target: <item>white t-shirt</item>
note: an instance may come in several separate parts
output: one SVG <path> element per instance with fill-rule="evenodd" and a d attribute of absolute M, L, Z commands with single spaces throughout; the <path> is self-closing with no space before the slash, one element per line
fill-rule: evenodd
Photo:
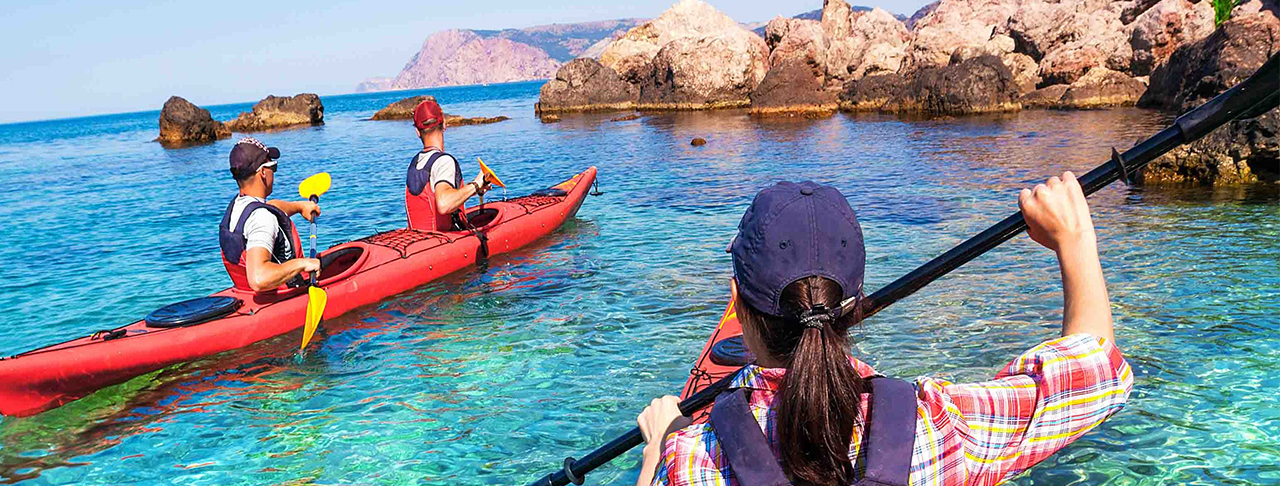
<path fill-rule="evenodd" d="M 447 182 L 450 186 L 454 185 L 457 175 L 455 168 L 457 163 L 455 158 L 448 154 L 442 154 L 432 166 L 429 183 L 432 191 L 434 191 L 437 184 L 442 181 Z M 416 166 L 417 170 L 423 170 L 430 158 L 438 150 L 431 150 L 426 152 L 422 152 L 417 155 L 416 162 Z"/>
<path fill-rule="evenodd" d="M 264 208 L 259 208 L 252 212 L 245 222 L 245 228 L 243 232 L 247 241 L 245 248 L 246 253 L 251 248 L 257 247 L 265 249 L 269 252 L 273 252 L 274 246 L 279 230 L 279 223 L 274 214 Z M 234 203 L 230 218 L 230 230 L 234 231 L 244 208 L 250 203 L 255 201 L 265 203 L 265 199 L 242 195 L 237 197 Z M 275 260 L 274 253 L 271 258 Z"/>

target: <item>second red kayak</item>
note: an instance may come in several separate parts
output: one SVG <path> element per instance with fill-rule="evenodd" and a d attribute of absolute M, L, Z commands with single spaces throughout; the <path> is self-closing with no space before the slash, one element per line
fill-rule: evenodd
<path fill-rule="evenodd" d="M 308 300 L 306 287 L 283 292 L 255 293 L 230 288 L 209 297 L 168 306 L 143 320 L 0 360 L 0 416 L 26 416 L 54 408 L 83 397 L 95 391 L 165 367 L 235 349 L 296 330 L 303 326 Z M 319 256 L 325 263 L 317 284 L 329 294 L 323 318 L 332 319 L 356 308 L 414 288 L 476 263 L 484 253 L 495 255 L 518 249 L 557 229 L 578 211 L 597 175 L 594 166 L 561 183 L 528 196 L 485 204 L 482 209 L 470 208 L 468 216 L 476 231 L 434 232 L 402 229 L 381 233 L 330 248 Z"/>

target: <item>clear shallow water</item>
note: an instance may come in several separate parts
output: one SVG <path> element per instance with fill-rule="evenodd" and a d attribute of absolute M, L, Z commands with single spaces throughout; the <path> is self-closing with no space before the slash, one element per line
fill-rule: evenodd
<path fill-rule="evenodd" d="M 1042 112 L 936 121 L 846 115 L 818 121 L 755 121 L 741 112 L 670 114 L 612 123 L 609 115 L 572 116 L 545 126 L 531 116 L 538 84 L 428 90 L 454 114 L 514 117 L 500 124 L 450 129 L 447 146 L 472 174 L 476 155 L 491 163 L 518 196 L 594 164 L 600 167 L 601 197 L 589 198 L 575 221 L 532 247 L 323 324 L 319 343 L 299 359 L 295 334 L 149 375 L 33 418 L 0 418 L 0 481 L 27 484 L 523 484 L 630 428 L 640 407 L 655 395 L 677 392 L 725 303 L 730 264 L 723 251 L 754 191 L 778 179 L 816 179 L 843 189 L 860 215 L 868 243 L 868 289 L 879 287 L 1013 211 L 1016 190 L 1063 169 L 1086 170 L 1168 121 L 1146 111 Z M 1138 379 L 1129 406 L 1095 431 L 1014 481 L 1019 484 L 1253 484 L 1280 482 L 1280 410 L 1270 404 L 1280 360 L 1277 338 L 1280 196 L 1274 188 L 1131 190 L 1116 186 L 1091 199 L 1122 347 Z M 152 112 L 0 126 L 0 223 L 0 320 L 5 327 L 1 356 L 131 321 L 166 303 L 220 290 L 229 283 L 218 261 L 215 227 L 234 187 L 226 172 L 226 155 L 235 139 L 169 151 L 154 143 L 158 113 Z M 1020 237 L 874 317 L 857 334 L 859 356 L 891 375 L 936 375 L 959 381 L 985 379 L 1023 350 L 1057 333 L 1062 295 L 1052 255 Z M 284 152 L 276 192 L 287 197 L 307 174 L 329 170 L 335 179 L 320 226 L 322 246 L 402 225 L 402 167 L 416 148 L 408 123 L 362 121 L 405 93 L 326 97 L 326 126 L 256 135 Z M 629 484 L 635 480 L 638 450 L 589 476 L 590 484 Z M 250 105 L 211 106 L 214 117 L 227 120 Z M 695 135 L 709 140 L 704 148 L 687 145 Z"/>

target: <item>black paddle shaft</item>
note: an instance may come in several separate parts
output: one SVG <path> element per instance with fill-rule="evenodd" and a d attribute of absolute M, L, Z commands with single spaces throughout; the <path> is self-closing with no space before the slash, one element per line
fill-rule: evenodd
<path fill-rule="evenodd" d="M 1153 160 L 1180 145 L 1196 140 L 1237 117 L 1255 117 L 1274 109 L 1280 102 L 1280 52 L 1272 57 L 1248 79 L 1193 110 L 1182 115 L 1169 127 L 1121 154 L 1112 149 L 1112 159 L 1078 178 L 1086 197 L 1117 180 L 1131 181 L 1132 175 Z M 863 319 L 874 314 L 1024 231 L 1028 226 L 1019 211 L 861 300 Z M 567 457 L 561 469 L 534 482 L 529 486 L 564 486 L 570 483 L 583 484 L 584 475 L 644 442 L 639 427 L 632 430 L 578 460 Z M 687 416 L 708 406 L 732 382 L 735 372 L 681 402 L 680 411 Z M 847 313 L 859 302 L 853 299 L 842 306 Z"/>

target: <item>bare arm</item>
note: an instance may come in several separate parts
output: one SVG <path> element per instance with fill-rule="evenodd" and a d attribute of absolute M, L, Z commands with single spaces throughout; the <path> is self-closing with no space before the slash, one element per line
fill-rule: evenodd
<path fill-rule="evenodd" d="M 321 212 L 319 205 L 310 201 L 286 201 L 277 199 L 268 201 L 269 204 L 279 209 L 289 216 L 300 214 L 309 221 L 314 220 Z"/>
<path fill-rule="evenodd" d="M 451 213 L 461 208 L 470 197 L 486 192 L 490 185 L 481 172 L 472 183 L 465 184 L 460 188 L 455 188 L 447 182 L 437 182 L 433 188 L 436 199 L 437 212 L 442 215 Z"/>
<path fill-rule="evenodd" d="M 320 266 L 319 260 L 311 258 L 297 258 L 278 264 L 271 261 L 271 254 L 267 249 L 259 247 L 251 247 L 246 252 L 246 271 L 249 285 L 255 291 L 260 292 L 277 288 L 304 271 L 311 272 L 318 271 Z"/>
<path fill-rule="evenodd" d="M 1028 224 L 1028 234 L 1033 240 L 1057 253 L 1064 288 L 1064 313 L 1062 335 L 1085 333 L 1114 342 L 1113 322 L 1109 299 L 1098 255 L 1096 235 L 1084 194 L 1074 174 L 1066 171 L 1061 178 L 1054 177 L 1030 190 L 1024 188 L 1019 197 L 1019 205 Z"/>

